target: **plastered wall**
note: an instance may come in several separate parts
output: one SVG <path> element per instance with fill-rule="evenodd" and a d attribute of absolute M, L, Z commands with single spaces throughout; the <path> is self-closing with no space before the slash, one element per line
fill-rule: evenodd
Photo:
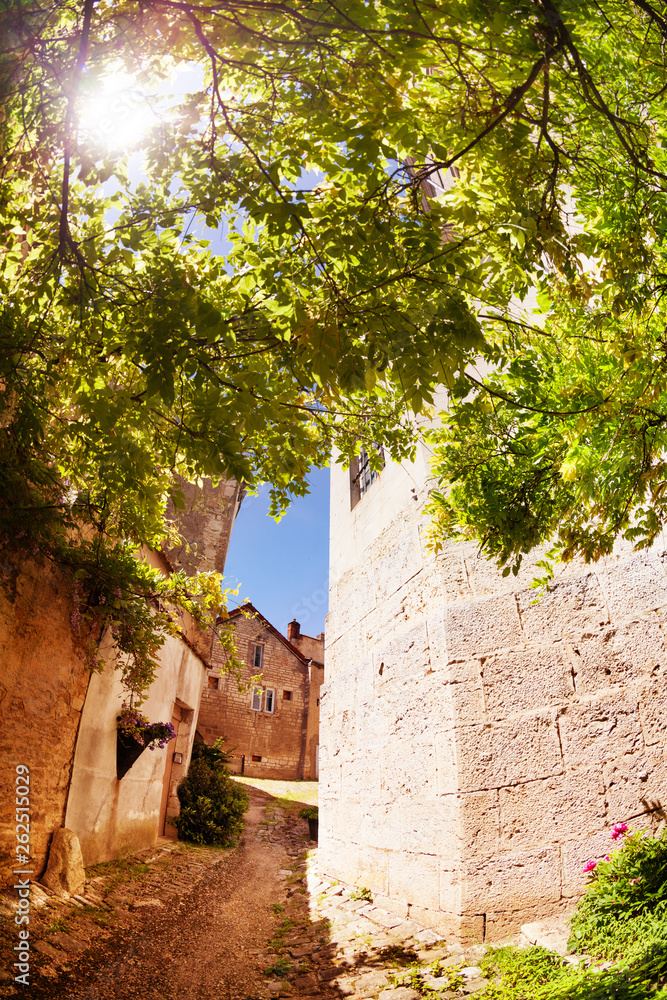
<path fill-rule="evenodd" d="M 116 720 L 124 698 L 118 672 L 114 669 L 115 654 L 112 646 L 103 640 L 100 650 L 106 654 L 107 666 L 103 672 L 92 676 L 82 717 L 65 820 L 65 825 L 79 836 L 85 866 L 113 858 L 125 850 L 136 850 L 153 845 L 159 834 L 160 809 L 165 771 L 175 750 L 183 753 L 183 762 L 171 769 L 168 810 L 172 816 L 178 811 L 176 788 L 179 781 L 185 775 L 189 762 L 200 696 L 206 673 L 205 665 L 180 638 L 169 637 L 159 652 L 159 679 L 151 687 L 147 699 L 139 709 L 152 722 L 170 722 L 175 704 L 179 706 L 184 720 L 179 726 L 179 738 L 161 749 L 145 750 L 124 777 L 118 781 L 116 774 Z"/>
<path fill-rule="evenodd" d="M 529 586 L 538 554 L 518 575 L 505 578 L 469 544 L 449 544 L 437 558 L 427 549 L 421 512 L 427 493 L 427 452 L 422 448 L 415 464 L 390 465 L 351 512 L 348 474 L 332 470 L 331 586 L 326 638 L 327 680 L 321 694 L 320 859 L 323 871 L 348 883 L 368 886 L 385 904 L 453 938 L 499 940 L 528 920 L 572 908 L 585 885 L 584 862 L 610 851 L 609 827 L 622 820 L 639 827 L 659 823 L 667 796 L 665 619 L 667 587 L 662 549 L 636 555 L 627 547 L 596 565 L 569 565 L 541 601 Z"/>

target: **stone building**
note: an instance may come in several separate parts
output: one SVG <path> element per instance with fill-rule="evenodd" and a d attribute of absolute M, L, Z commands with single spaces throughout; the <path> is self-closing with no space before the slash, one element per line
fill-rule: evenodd
<path fill-rule="evenodd" d="M 414 463 L 388 464 L 376 478 L 362 461 L 349 473 L 332 464 L 330 613 L 327 619 L 327 679 L 322 691 L 319 865 L 325 874 L 372 890 L 378 903 L 455 939 L 497 940 L 542 915 L 570 911 L 586 885 L 583 864 L 610 851 L 610 826 L 623 820 L 638 828 L 658 822 L 667 798 L 667 725 L 665 621 L 667 582 L 663 549 L 637 554 L 624 545 L 600 563 L 566 565 L 542 600 L 529 588 L 538 554 L 526 561 L 518 577 L 504 577 L 468 543 L 451 543 L 436 557 L 425 544 L 423 508 L 429 488 L 428 449 L 422 443 Z"/>
<path fill-rule="evenodd" d="M 233 771 L 251 776 L 287 779 L 317 779 L 319 771 L 319 695 L 324 672 L 324 634 L 314 637 L 301 634 L 298 621 L 290 622 L 286 638 L 249 603 L 231 613 L 238 656 L 244 663 L 240 686 L 234 676 L 225 673 L 227 653 L 216 641 L 212 645 L 207 687 L 203 691 L 198 727 L 201 738 L 210 745 L 222 735 L 226 741 L 226 748 L 234 753 Z M 260 677 L 254 684 L 252 677 Z"/>
<path fill-rule="evenodd" d="M 5 552 L 0 577 L 0 646 L 3 656 L 0 672 L 0 702 L 3 707 L 3 724 L 0 736 L 0 797 L 7 806 L 0 817 L 0 880 L 12 883 L 16 841 L 13 801 L 17 765 L 27 765 L 30 773 L 30 852 L 35 878 L 43 871 L 53 830 L 66 825 L 80 838 L 85 865 L 117 856 L 122 851 L 151 846 L 159 834 L 176 835 L 168 821 L 179 809 L 174 789 L 188 767 L 202 688 L 206 682 L 210 643 L 184 615 L 179 637 L 170 637 L 160 651 L 160 669 L 142 711 L 152 721 L 172 721 L 179 736 L 162 750 L 145 751 L 121 781 L 116 778 L 116 720 L 124 695 L 115 666 L 115 651 L 106 634 L 99 641 L 106 663 L 103 673 L 89 673 L 74 646 L 69 620 L 72 609 L 71 583 L 55 568 L 23 559 L 20 564 Z M 191 545 L 181 560 L 146 551 L 143 557 L 168 574 L 174 565 L 193 570 L 193 552 L 203 570 L 220 566 L 219 550 L 226 552 L 241 489 L 230 480 L 215 488 L 204 482 L 203 499 L 190 494 L 190 505 L 180 517 L 182 530 L 190 534 Z"/>

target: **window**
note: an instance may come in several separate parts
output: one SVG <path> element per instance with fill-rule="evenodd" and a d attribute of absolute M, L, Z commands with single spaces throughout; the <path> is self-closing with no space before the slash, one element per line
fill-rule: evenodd
<path fill-rule="evenodd" d="M 254 711 L 261 711 L 262 705 L 262 698 L 263 692 L 261 688 L 255 688 L 252 693 L 251 708 Z"/>
<path fill-rule="evenodd" d="M 265 712 L 273 714 L 275 705 L 275 690 L 267 688 L 265 694 Z"/>
<path fill-rule="evenodd" d="M 292 692 L 290 691 L 284 690 L 283 693 L 283 700 L 287 701 L 291 701 L 292 699 Z"/>
<path fill-rule="evenodd" d="M 379 470 L 371 467 L 368 453 L 362 448 L 359 455 L 351 462 L 350 470 L 351 508 L 355 506 L 370 487 L 379 477 Z M 380 461 L 380 466 L 384 469 L 385 462 L 383 449 L 379 446 L 374 446 Z"/>
<path fill-rule="evenodd" d="M 252 762 L 261 762 L 262 758 L 261 755 L 252 755 Z"/>
<path fill-rule="evenodd" d="M 214 676 L 208 676 L 208 688 L 213 689 L 219 689 L 219 678 Z"/>
<path fill-rule="evenodd" d="M 253 666 L 254 670 L 261 671 L 262 667 L 263 657 L 263 645 L 255 645 L 254 650 L 253 662 Z"/>

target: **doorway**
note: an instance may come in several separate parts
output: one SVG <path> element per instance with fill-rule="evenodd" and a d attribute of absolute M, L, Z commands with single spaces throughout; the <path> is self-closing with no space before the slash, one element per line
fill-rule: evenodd
<path fill-rule="evenodd" d="M 175 826 L 169 822 L 167 811 L 170 795 L 175 793 L 175 788 L 172 793 L 173 767 L 173 751 L 178 741 L 178 734 L 182 716 L 181 706 L 175 704 L 172 711 L 171 723 L 176 733 L 176 740 L 171 740 L 167 746 L 167 760 L 164 773 L 159 822 L 158 835 L 174 839 L 178 838 Z"/>

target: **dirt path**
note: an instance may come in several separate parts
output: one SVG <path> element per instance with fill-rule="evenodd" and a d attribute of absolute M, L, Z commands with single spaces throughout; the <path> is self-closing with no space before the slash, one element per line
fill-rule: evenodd
<path fill-rule="evenodd" d="M 140 997 L 144 1000 L 250 1000 L 266 996 L 267 943 L 278 921 L 271 905 L 280 893 L 279 871 L 289 859 L 281 842 L 272 843 L 263 837 L 260 824 L 268 798 L 253 791 L 243 836 L 240 844 L 211 866 L 198 884 L 172 904 L 159 900 L 127 914 L 119 930 L 90 950 L 81 966 L 52 982 L 36 980 L 29 988 L 30 997 L 60 1000 L 99 1000 Z"/>
<path fill-rule="evenodd" d="M 84 896 L 65 901 L 47 896 L 35 885 L 34 920 L 31 916 L 31 982 L 28 987 L 14 985 L 8 956 L 0 969 L 0 997 L 24 997 L 37 1000 L 302 1000 L 449 1000 L 481 991 L 487 984 L 476 965 L 479 950 L 444 946 L 437 934 L 375 904 L 368 890 L 346 887 L 321 875 L 305 821 L 298 818 L 299 806 L 312 790 L 274 782 L 271 795 L 262 787 L 252 787 L 244 834 L 238 847 L 226 850 L 165 843 L 130 858 L 90 868 Z M 16 938 L 12 917 L 7 914 L 0 928 L 0 942 L 7 957 Z"/>

